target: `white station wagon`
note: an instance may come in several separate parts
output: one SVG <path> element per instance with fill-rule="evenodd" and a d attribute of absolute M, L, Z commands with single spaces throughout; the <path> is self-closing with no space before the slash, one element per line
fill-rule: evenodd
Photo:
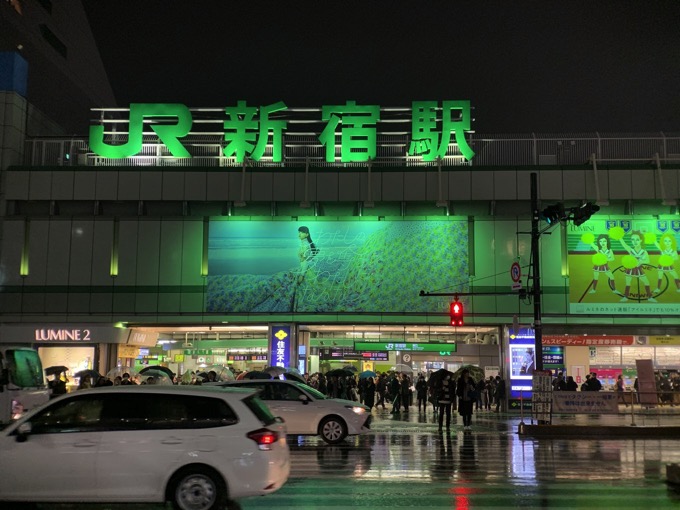
<path fill-rule="evenodd" d="M 327 397 L 312 387 L 296 381 L 275 379 L 255 379 L 251 380 L 229 381 L 217 383 L 218 386 L 232 388 L 249 388 L 259 390 L 261 399 L 268 405 L 274 415 L 283 418 L 289 435 L 319 435 L 326 443 L 334 444 L 342 441 L 349 435 L 355 435 L 367 432 L 370 428 L 372 417 L 370 408 L 358 402 Z"/>
<path fill-rule="evenodd" d="M 290 462 L 285 425 L 273 415 L 253 390 L 229 390 L 196 386 L 163 386 L 144 385 L 106 387 L 79 391 L 62 396 L 35 410 L 0 432 L 0 507 L 4 508 L 8 502 L 135 503 L 159 503 L 170 501 L 179 510 L 215 510 L 219 508 L 238 508 L 237 498 L 269 494 L 281 488 L 289 476 Z"/>

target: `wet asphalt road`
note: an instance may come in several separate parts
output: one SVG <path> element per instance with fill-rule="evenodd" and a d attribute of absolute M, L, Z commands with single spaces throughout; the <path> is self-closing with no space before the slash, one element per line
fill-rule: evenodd
<path fill-rule="evenodd" d="M 666 484 L 666 463 L 680 463 L 680 440 L 662 439 L 535 439 L 517 436 L 519 417 L 485 412 L 477 413 L 473 419 L 473 431 L 462 431 L 460 416 L 449 434 L 438 434 L 436 420 L 430 409 L 425 415 L 412 410 L 395 416 L 388 411 L 374 411 L 375 418 L 371 433 L 350 439 L 338 446 L 327 445 L 317 438 L 289 437 L 293 467 L 288 483 L 278 492 L 264 497 L 243 499 L 240 503 L 244 510 L 356 508 L 377 509 L 411 508 L 474 509 L 529 508 L 650 509 L 680 508 L 680 491 Z M 40 505 L 41 510 L 155 510 L 167 507 L 161 505 Z M 565 421 L 592 424 L 627 424 L 628 417 L 586 417 Z M 636 425 L 680 424 L 680 416 L 655 416 L 639 417 Z"/>

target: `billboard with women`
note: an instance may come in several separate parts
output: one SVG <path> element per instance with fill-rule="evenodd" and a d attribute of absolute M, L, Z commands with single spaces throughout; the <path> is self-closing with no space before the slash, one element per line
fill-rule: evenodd
<path fill-rule="evenodd" d="M 568 261 L 570 284 L 570 312 L 594 314 L 677 314 L 680 310 L 680 285 L 678 253 L 678 240 L 680 236 L 680 220 L 672 219 L 622 217 L 609 219 L 592 218 L 580 227 L 570 225 L 567 233 Z"/>
<path fill-rule="evenodd" d="M 209 225 L 208 275 L 206 310 L 210 312 L 305 312 L 309 313 L 358 312 L 448 312 L 449 299 L 445 297 L 420 297 L 420 290 L 447 292 L 468 290 L 468 225 L 466 219 L 382 221 L 356 218 L 336 221 L 312 220 L 303 222 L 275 221 L 214 220 Z"/>

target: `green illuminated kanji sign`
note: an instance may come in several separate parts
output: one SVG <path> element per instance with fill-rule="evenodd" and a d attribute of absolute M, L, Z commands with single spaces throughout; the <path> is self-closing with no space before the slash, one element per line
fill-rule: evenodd
<path fill-rule="evenodd" d="M 437 131 L 437 117 L 436 113 L 438 106 L 435 101 L 415 101 L 412 107 L 412 140 L 409 149 L 409 155 L 421 155 L 424 161 L 432 161 L 445 156 L 449 146 L 451 134 L 454 133 L 456 142 L 463 155 L 469 160 L 474 156 L 474 152 L 467 143 L 464 136 L 464 131 L 469 131 L 471 122 L 469 101 L 444 101 L 441 108 L 442 116 L 441 120 L 442 128 L 441 132 Z M 460 120 L 453 120 L 452 116 L 455 111 L 460 111 Z"/>
<path fill-rule="evenodd" d="M 113 143 L 113 139 L 126 137 L 124 132 L 105 132 L 103 124 L 91 126 L 89 142 L 92 151 L 102 158 L 121 159 L 138 155 L 142 150 L 145 123 L 153 130 L 173 158 L 191 158 L 192 156 L 180 139 L 196 134 L 191 131 L 194 123 L 191 110 L 183 104 L 163 103 L 135 103 L 130 105 L 127 139 L 124 143 Z M 283 136 L 288 127 L 288 122 L 281 113 L 289 109 L 283 102 L 257 107 L 248 105 L 243 100 L 224 108 L 224 145 L 221 149 L 222 155 L 242 164 L 248 158 L 259 162 L 271 146 L 270 158 L 273 163 L 281 163 L 285 158 Z M 317 139 L 325 149 L 325 161 L 341 163 L 368 162 L 376 159 L 378 127 L 381 121 L 381 108 L 377 105 L 359 105 L 354 101 L 348 101 L 343 105 L 322 106 L 320 119 L 325 125 Z M 415 101 L 412 106 L 411 139 L 405 150 L 410 157 L 420 158 L 424 161 L 433 161 L 447 156 L 452 136 L 464 158 L 470 160 L 475 155 L 465 139 L 465 132 L 471 129 L 470 101 L 443 101 L 440 106 L 436 101 Z M 289 115 L 294 118 L 295 108 Z"/>
<path fill-rule="evenodd" d="M 398 351 L 421 352 L 435 352 L 440 353 L 445 352 L 449 353 L 457 351 L 457 345 L 450 343 L 417 343 L 396 341 L 384 342 L 376 342 L 354 341 L 354 351 L 373 351 L 377 350 L 384 351 Z"/>
<path fill-rule="evenodd" d="M 368 106 L 357 106 L 354 101 L 349 101 L 343 106 L 323 106 L 321 119 L 328 122 L 319 139 L 326 148 L 326 161 L 331 162 L 335 161 L 335 140 L 336 130 L 340 128 L 341 138 L 341 162 L 363 162 L 376 158 L 376 124 L 380 116 L 380 109 L 378 105 Z"/>

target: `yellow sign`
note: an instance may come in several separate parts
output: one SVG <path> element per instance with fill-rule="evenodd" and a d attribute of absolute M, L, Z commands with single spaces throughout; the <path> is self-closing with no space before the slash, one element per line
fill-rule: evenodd
<path fill-rule="evenodd" d="M 680 336 L 672 336 L 669 335 L 665 336 L 652 336 L 648 337 L 648 345 L 680 345 Z"/>
<path fill-rule="evenodd" d="M 183 363 L 184 361 L 184 354 L 175 354 L 173 360 L 173 362 L 178 363 Z"/>
<path fill-rule="evenodd" d="M 118 345 L 118 358 L 136 358 L 139 354 L 139 350 L 137 347 L 125 345 Z"/>

